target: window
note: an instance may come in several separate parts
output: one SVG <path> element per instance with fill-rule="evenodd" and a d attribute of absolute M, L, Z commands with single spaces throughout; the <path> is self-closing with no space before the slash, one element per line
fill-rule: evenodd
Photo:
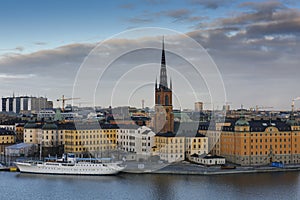
<path fill-rule="evenodd" d="M 167 95 L 165 95 L 165 105 L 168 106 L 169 104 L 169 96 Z"/>

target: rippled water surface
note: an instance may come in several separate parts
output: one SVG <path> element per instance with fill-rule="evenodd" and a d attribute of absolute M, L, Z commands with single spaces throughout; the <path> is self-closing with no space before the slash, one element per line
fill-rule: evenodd
<path fill-rule="evenodd" d="M 70 176 L 38 175 L 24 174 L 4 172 L 0 172 L 0 200 L 12 199 L 33 200 L 37 199 L 48 200 L 62 199 L 66 200 L 83 199 L 116 199 L 121 200 L 125 199 L 132 200 L 136 199 L 147 200 L 188 199 L 186 200 L 201 199 L 292 199 L 300 199 L 300 172 L 245 174 L 206 176 L 164 175 L 145 175 L 123 174 L 115 176 Z"/>

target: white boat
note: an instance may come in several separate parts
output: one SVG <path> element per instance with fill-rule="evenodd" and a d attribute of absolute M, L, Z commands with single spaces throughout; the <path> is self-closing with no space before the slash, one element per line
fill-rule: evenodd
<path fill-rule="evenodd" d="M 75 158 L 75 154 L 69 154 L 64 158 L 59 160 L 51 161 L 49 160 L 44 162 L 40 161 L 20 162 L 15 162 L 16 166 L 17 166 L 21 173 L 49 174 L 58 175 L 111 175 L 116 174 L 123 170 L 126 166 L 122 165 L 122 162 L 106 162 L 109 160 L 87 158 L 89 159 L 81 159 Z"/>

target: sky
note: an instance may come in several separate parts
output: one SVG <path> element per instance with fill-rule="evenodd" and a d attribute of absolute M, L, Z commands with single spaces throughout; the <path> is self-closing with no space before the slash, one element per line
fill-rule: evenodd
<path fill-rule="evenodd" d="M 62 96 L 81 98 L 73 104 L 96 104 L 105 107 L 122 105 L 141 106 L 141 99 L 145 100 L 145 106 L 153 107 L 154 86 L 156 77 L 159 77 L 160 52 L 163 34 L 164 35 L 169 77 L 172 77 L 174 96 L 174 107 L 179 108 L 193 108 L 195 101 L 202 101 L 211 106 L 217 102 L 211 103 L 213 93 L 222 94 L 222 101 L 227 102 L 234 108 L 238 108 L 242 105 L 247 108 L 258 106 L 265 107 L 272 107 L 277 110 L 290 108 L 292 100 L 300 95 L 299 61 L 300 45 L 300 3 L 295 0 L 258 1 L 228 0 L 155 0 L 135 1 L 57 0 L 46 1 L 30 0 L 26 1 L 10 0 L 1 0 L 0 5 L 0 23 L 1 27 L 0 38 L 0 96 L 21 95 L 46 96 L 53 101 Z M 190 65 L 194 60 L 203 77 L 193 76 L 193 69 Z M 217 80 L 206 74 L 205 70 L 214 70 Z M 182 35 L 188 36 L 201 46 L 192 43 Z M 118 56 L 108 67 L 103 65 L 110 62 L 113 56 Z M 300 102 L 296 102 L 296 108 L 300 106 Z M 81 85 L 77 91 L 76 85 Z"/>

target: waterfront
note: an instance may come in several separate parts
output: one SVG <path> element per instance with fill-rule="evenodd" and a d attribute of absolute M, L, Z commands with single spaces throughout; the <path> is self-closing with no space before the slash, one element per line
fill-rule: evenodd
<path fill-rule="evenodd" d="M 63 176 L 22 174 L 18 173 L 0 172 L 0 199 L 20 199 L 24 200 L 29 199 L 62 199 L 66 200 L 73 199 L 126 199 L 130 200 L 135 199 L 151 200 L 164 199 L 243 199 L 300 199 L 300 172 L 280 172 L 270 173 L 248 174 L 214 175 L 215 176 L 179 175 L 151 174 L 120 174 L 116 176 Z"/>

